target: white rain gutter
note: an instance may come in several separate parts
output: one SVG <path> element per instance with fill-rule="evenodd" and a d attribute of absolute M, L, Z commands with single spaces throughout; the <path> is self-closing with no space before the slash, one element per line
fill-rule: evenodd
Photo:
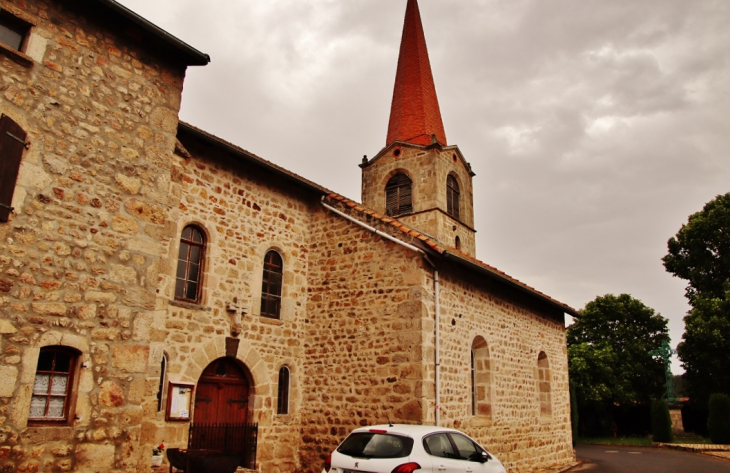
<path fill-rule="evenodd" d="M 440 427 L 440 336 L 439 327 L 440 323 L 439 306 L 439 294 L 440 290 L 438 270 L 427 254 L 421 249 L 415 246 L 402 241 L 367 224 L 329 205 L 324 202 L 325 196 L 321 197 L 321 205 L 325 208 L 353 223 L 364 228 L 377 235 L 422 255 L 433 269 L 434 273 L 435 331 L 435 425 Z"/>

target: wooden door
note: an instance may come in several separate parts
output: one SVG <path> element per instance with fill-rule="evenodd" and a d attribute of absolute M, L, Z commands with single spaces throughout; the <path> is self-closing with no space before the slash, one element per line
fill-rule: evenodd
<path fill-rule="evenodd" d="M 222 358 L 213 362 L 204 370 L 196 389 L 194 419 L 194 424 L 213 424 L 217 425 L 245 423 L 247 419 L 249 396 L 249 385 L 248 378 L 243 369 L 234 358 Z"/>

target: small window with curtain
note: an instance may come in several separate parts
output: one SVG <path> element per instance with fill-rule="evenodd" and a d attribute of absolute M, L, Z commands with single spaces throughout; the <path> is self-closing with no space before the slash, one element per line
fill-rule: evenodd
<path fill-rule="evenodd" d="M 202 288 L 202 278 L 205 248 L 205 236 L 201 229 L 193 225 L 189 225 L 184 228 L 181 236 L 176 277 L 175 298 L 177 300 L 194 303 L 199 303 L 201 298 Z"/>
<path fill-rule="evenodd" d="M 290 372 L 288 367 L 284 366 L 279 369 L 278 390 L 277 414 L 283 415 L 285 414 L 289 414 L 289 405 L 290 383 Z"/>
<path fill-rule="evenodd" d="M 261 316 L 272 318 L 280 319 L 283 272 L 283 262 L 281 256 L 276 251 L 270 250 L 265 254 L 262 283 L 261 306 Z"/>
<path fill-rule="evenodd" d="M 460 194 L 459 185 L 456 179 L 452 174 L 447 177 L 447 213 L 456 219 L 460 219 Z"/>
<path fill-rule="evenodd" d="M 385 188 L 386 194 L 386 214 L 389 216 L 395 216 L 411 212 L 413 211 L 412 198 L 412 181 L 405 173 L 398 173 L 389 180 Z"/>
<path fill-rule="evenodd" d="M 76 350 L 61 346 L 41 347 L 34 382 L 29 415 L 29 423 L 67 423 L 71 415 L 71 406 L 74 382 L 79 354 Z"/>

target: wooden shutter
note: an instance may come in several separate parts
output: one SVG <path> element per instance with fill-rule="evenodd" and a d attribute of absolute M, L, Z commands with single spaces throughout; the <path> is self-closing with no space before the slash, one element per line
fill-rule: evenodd
<path fill-rule="evenodd" d="M 23 151 L 26 146 L 26 132 L 16 123 L 5 115 L 0 116 L 0 222 L 7 222 L 10 213 L 13 209 L 11 205 Z"/>
<path fill-rule="evenodd" d="M 447 178 L 447 213 L 456 219 L 460 219 L 460 197 L 459 186 L 454 176 L 450 175 Z"/>
<path fill-rule="evenodd" d="M 412 181 L 407 175 L 400 173 L 391 178 L 386 185 L 386 214 L 390 216 L 395 216 L 405 213 L 412 212 Z"/>

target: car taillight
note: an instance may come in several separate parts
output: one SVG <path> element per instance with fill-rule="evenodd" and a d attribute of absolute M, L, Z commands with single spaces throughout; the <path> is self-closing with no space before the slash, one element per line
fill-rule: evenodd
<path fill-rule="evenodd" d="M 324 463 L 323 467 L 326 472 L 329 472 L 331 468 L 331 455 L 328 455 Z"/>
<path fill-rule="evenodd" d="M 403 464 L 396 467 L 392 472 L 393 473 L 411 473 L 421 468 L 419 464 L 414 462 L 410 462 L 410 463 Z"/>

